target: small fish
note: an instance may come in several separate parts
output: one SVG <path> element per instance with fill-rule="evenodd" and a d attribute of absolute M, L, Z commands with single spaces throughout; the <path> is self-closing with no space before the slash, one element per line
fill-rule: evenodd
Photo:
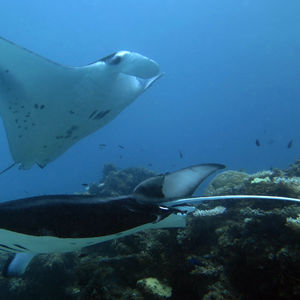
<path fill-rule="evenodd" d="M 152 166 L 152 163 L 149 163 L 146 165 L 151 166 Z"/>
<path fill-rule="evenodd" d="M 190 257 L 188 260 L 188 262 L 192 265 L 199 266 L 203 266 L 203 262 L 202 264 L 201 261 L 198 259 L 194 257 Z"/>
<path fill-rule="evenodd" d="M 104 144 L 99 144 L 99 147 L 102 148 L 106 147 L 108 145 Z"/>
<path fill-rule="evenodd" d="M 85 187 L 89 186 L 89 184 L 85 183 L 80 184 Z"/>
<path fill-rule="evenodd" d="M 121 145 L 119 145 L 117 146 L 121 149 L 125 149 L 125 147 Z"/>
<path fill-rule="evenodd" d="M 183 157 L 183 154 L 179 149 L 178 153 L 179 151 L 179 156 L 182 160 Z"/>
<path fill-rule="evenodd" d="M 258 140 L 257 138 L 255 142 L 257 147 L 259 147 L 261 144 L 259 138 Z"/>
<path fill-rule="evenodd" d="M 293 139 L 291 139 L 288 144 L 287 147 L 289 149 L 292 147 L 293 143 Z"/>

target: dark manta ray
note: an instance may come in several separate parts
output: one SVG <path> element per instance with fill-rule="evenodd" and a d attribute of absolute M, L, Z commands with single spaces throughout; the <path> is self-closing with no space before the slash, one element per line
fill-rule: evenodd
<path fill-rule="evenodd" d="M 0 250 L 12 253 L 17 253 L 8 265 L 4 273 L 9 276 L 17 276 L 23 274 L 27 266 L 34 255 L 39 253 L 66 252 L 77 250 L 87 246 L 128 235 L 150 228 L 184 227 L 186 215 L 195 209 L 194 206 L 204 200 L 253 198 L 287 200 L 300 202 L 300 200 L 291 198 L 259 196 L 242 196 L 191 197 L 193 193 L 204 179 L 214 172 L 226 166 L 218 164 L 200 164 L 174 172 L 149 178 L 138 185 L 131 195 L 112 198 L 102 198 L 90 195 L 56 195 L 32 197 L 0 203 Z"/>
<path fill-rule="evenodd" d="M 22 169 L 29 169 L 35 164 L 44 167 L 50 162 L 57 158 L 78 141 L 107 124 L 146 90 L 161 76 L 158 64 L 152 60 L 137 53 L 126 51 L 119 51 L 88 65 L 80 67 L 69 67 L 53 62 L 0 37 L 0 114 L 5 127 L 11 154 L 16 164 Z"/>

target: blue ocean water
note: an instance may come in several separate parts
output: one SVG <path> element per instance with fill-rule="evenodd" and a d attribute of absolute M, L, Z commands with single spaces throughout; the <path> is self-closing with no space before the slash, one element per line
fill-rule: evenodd
<path fill-rule="evenodd" d="M 293 0 L 287 2 L 266 0 L 240 1 L 154 0 L 150 1 L 132 0 L 106 1 L 34 0 L 22 1 L 12 0 L 0 4 L 0 35 L 49 59 L 65 65 L 79 66 L 87 64 L 118 50 L 128 50 L 138 52 L 157 61 L 166 75 L 104 128 L 84 139 L 42 170 L 36 167 L 28 171 L 21 171 L 15 168 L 0 176 L 0 201 L 33 195 L 80 192 L 84 189 L 80 184 L 100 180 L 102 168 L 105 163 L 114 163 L 117 167 L 144 166 L 158 172 L 175 170 L 192 164 L 210 162 L 224 163 L 231 169 L 245 169 L 250 172 L 273 167 L 283 168 L 298 159 L 300 151 L 299 127 L 300 97 L 300 76 L 299 1 Z M 10 155 L 4 129 L 1 123 L 0 132 L 0 168 L 4 169 L 13 162 Z M 286 147 L 292 138 L 294 143 L 291 148 Z M 101 143 L 108 144 L 105 149 L 98 148 Z M 261 142 L 259 147 L 255 144 L 256 138 Z"/>

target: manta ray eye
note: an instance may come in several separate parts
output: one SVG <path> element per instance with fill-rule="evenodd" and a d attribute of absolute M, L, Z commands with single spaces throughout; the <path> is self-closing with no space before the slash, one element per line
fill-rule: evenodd
<path fill-rule="evenodd" d="M 101 59 L 99 60 L 105 62 L 107 64 L 111 65 L 115 65 L 120 63 L 122 59 L 122 56 L 118 53 L 114 53 Z"/>
<path fill-rule="evenodd" d="M 122 59 L 122 57 L 118 55 L 116 55 L 113 57 L 112 58 L 109 62 L 110 64 L 115 65 L 120 63 Z"/>

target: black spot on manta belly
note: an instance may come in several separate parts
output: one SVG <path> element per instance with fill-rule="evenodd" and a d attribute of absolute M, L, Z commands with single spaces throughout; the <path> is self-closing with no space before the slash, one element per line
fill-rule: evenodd
<path fill-rule="evenodd" d="M 95 110 L 90 114 L 88 118 L 90 119 L 96 114 L 98 110 L 97 109 Z"/>
<path fill-rule="evenodd" d="M 17 244 L 15 244 L 13 245 L 19 248 L 24 250 L 28 250 L 28 248 L 22 246 Z"/>
<path fill-rule="evenodd" d="M 93 120 L 98 120 L 103 118 L 111 111 L 109 108 L 108 110 L 102 111 L 101 111 L 98 113 L 93 117 Z"/>
<path fill-rule="evenodd" d="M 35 103 L 34 106 L 35 109 L 40 109 L 41 110 L 45 108 L 45 105 L 44 104 L 38 105 L 40 104 Z"/>
<path fill-rule="evenodd" d="M 66 133 L 63 137 L 64 139 L 68 139 L 68 138 L 72 137 L 74 131 L 77 130 L 78 130 L 79 127 L 75 125 L 72 125 L 66 132 Z"/>
<path fill-rule="evenodd" d="M 11 250 L 16 251 L 16 249 L 15 249 L 3 244 L 0 244 L 0 247 Z"/>
<path fill-rule="evenodd" d="M 10 250 L 0 248 L 0 251 L 2 251 L 6 253 L 11 253 L 11 251 L 8 251 Z"/>

